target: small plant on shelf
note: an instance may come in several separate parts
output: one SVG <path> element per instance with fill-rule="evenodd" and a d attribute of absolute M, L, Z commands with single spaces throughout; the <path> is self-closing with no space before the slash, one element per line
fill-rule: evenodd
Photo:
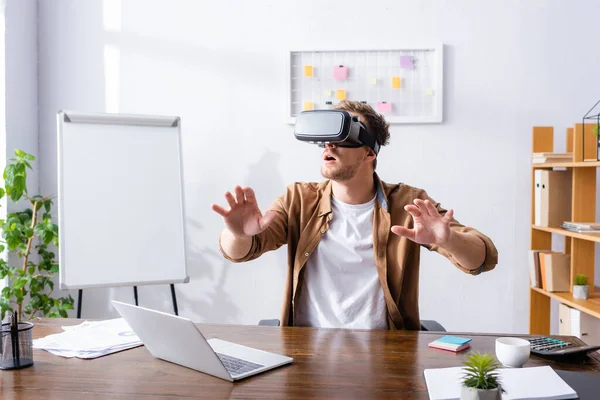
<path fill-rule="evenodd" d="M 500 366 L 492 355 L 488 353 L 470 352 L 463 363 L 465 365 L 464 369 L 465 373 L 462 379 L 461 395 L 461 399 L 469 399 L 492 400 L 501 399 L 502 390 L 497 370 Z"/>
<path fill-rule="evenodd" d="M 573 292 L 573 299 L 587 299 L 589 296 L 589 292 L 588 277 L 583 274 L 577 274 L 574 279 Z"/>

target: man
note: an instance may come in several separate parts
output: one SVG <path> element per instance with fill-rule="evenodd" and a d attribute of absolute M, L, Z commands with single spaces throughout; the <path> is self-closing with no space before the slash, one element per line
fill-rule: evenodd
<path fill-rule="evenodd" d="M 368 134 L 376 140 L 376 145 L 351 145 L 347 142 L 324 145 L 321 173 L 327 180 L 320 183 L 292 183 L 263 216 L 252 188 L 236 186 L 234 192 L 224 194 L 230 209 L 213 204 L 212 209 L 223 217 L 226 226 L 219 238 L 221 253 L 231 262 L 242 262 L 255 259 L 266 252 L 288 244 L 288 267 L 284 301 L 281 317 L 282 325 L 377 329 L 420 329 L 418 291 L 420 246 L 443 255 L 462 271 L 474 275 L 493 269 L 497 263 L 497 251 L 491 239 L 471 227 L 463 226 L 453 218 L 453 210 L 445 210 L 421 189 L 404 184 L 390 184 L 382 182 L 375 172 L 378 149 L 389 142 L 389 123 L 368 105 L 351 101 L 342 101 L 334 109 L 347 111 L 349 115 L 358 116 Z"/>

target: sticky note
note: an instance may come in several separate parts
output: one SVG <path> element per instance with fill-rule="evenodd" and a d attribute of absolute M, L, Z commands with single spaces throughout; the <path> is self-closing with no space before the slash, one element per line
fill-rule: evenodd
<path fill-rule="evenodd" d="M 332 90 L 325 90 L 324 93 L 324 95 L 328 97 L 332 96 Z"/>
<path fill-rule="evenodd" d="M 410 56 L 402 55 L 404 56 L 400 56 L 400 66 L 401 68 L 412 69 L 414 65 L 413 58 L 414 57 Z"/>
<path fill-rule="evenodd" d="M 370 77 L 369 82 L 371 85 L 376 85 L 377 83 L 377 78 L 371 78 Z"/>
<path fill-rule="evenodd" d="M 312 77 L 313 75 L 313 66 L 311 65 L 305 65 L 304 68 L 304 76 L 307 77 Z"/>
<path fill-rule="evenodd" d="M 438 339 L 437 340 L 437 341 L 442 342 L 449 344 L 456 345 L 462 345 L 471 341 L 472 340 L 471 338 L 467 338 L 455 336 L 444 336 Z"/>
<path fill-rule="evenodd" d="M 313 110 L 313 103 L 309 101 L 305 101 L 303 104 L 303 110 Z"/>
<path fill-rule="evenodd" d="M 337 80 L 346 80 L 347 78 L 347 67 L 341 65 L 339 66 L 334 67 L 334 79 Z"/>
<path fill-rule="evenodd" d="M 433 95 L 433 90 L 431 89 L 427 89 L 425 92 L 426 95 Z"/>
<path fill-rule="evenodd" d="M 336 91 L 336 96 L 337 100 L 345 100 L 346 98 L 346 91 L 341 89 Z"/>
<path fill-rule="evenodd" d="M 392 78 L 392 88 L 400 88 L 401 86 L 401 78 L 396 76 L 395 76 L 393 77 Z"/>
<path fill-rule="evenodd" d="M 391 113 L 392 111 L 392 103 L 386 102 L 379 102 L 377 105 L 377 109 L 379 112 L 386 113 Z"/>

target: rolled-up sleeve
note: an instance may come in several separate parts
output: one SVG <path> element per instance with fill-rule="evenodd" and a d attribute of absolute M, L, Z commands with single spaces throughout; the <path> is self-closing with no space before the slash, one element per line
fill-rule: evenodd
<path fill-rule="evenodd" d="M 269 211 L 276 212 L 276 217 L 264 231 L 252 237 L 252 243 L 250 249 L 246 255 L 240 258 L 231 258 L 224 250 L 221 243 L 221 239 L 219 236 L 219 249 L 224 258 L 233 263 L 239 263 L 249 261 L 256 259 L 266 252 L 275 250 L 287 243 L 288 217 L 288 207 L 286 206 L 289 196 L 289 187 L 285 194 L 279 196 L 263 214 Z"/>

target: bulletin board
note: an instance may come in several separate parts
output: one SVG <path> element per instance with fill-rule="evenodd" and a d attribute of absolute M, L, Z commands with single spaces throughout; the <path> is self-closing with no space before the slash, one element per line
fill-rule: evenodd
<path fill-rule="evenodd" d="M 359 101 L 368 104 L 385 116 L 389 123 L 441 123 L 443 119 L 443 44 L 429 47 L 414 47 L 391 50 L 302 51 L 291 51 L 289 55 L 289 83 L 288 122 L 294 123 L 297 115 L 304 110 L 323 109 L 331 108 L 344 99 Z"/>

